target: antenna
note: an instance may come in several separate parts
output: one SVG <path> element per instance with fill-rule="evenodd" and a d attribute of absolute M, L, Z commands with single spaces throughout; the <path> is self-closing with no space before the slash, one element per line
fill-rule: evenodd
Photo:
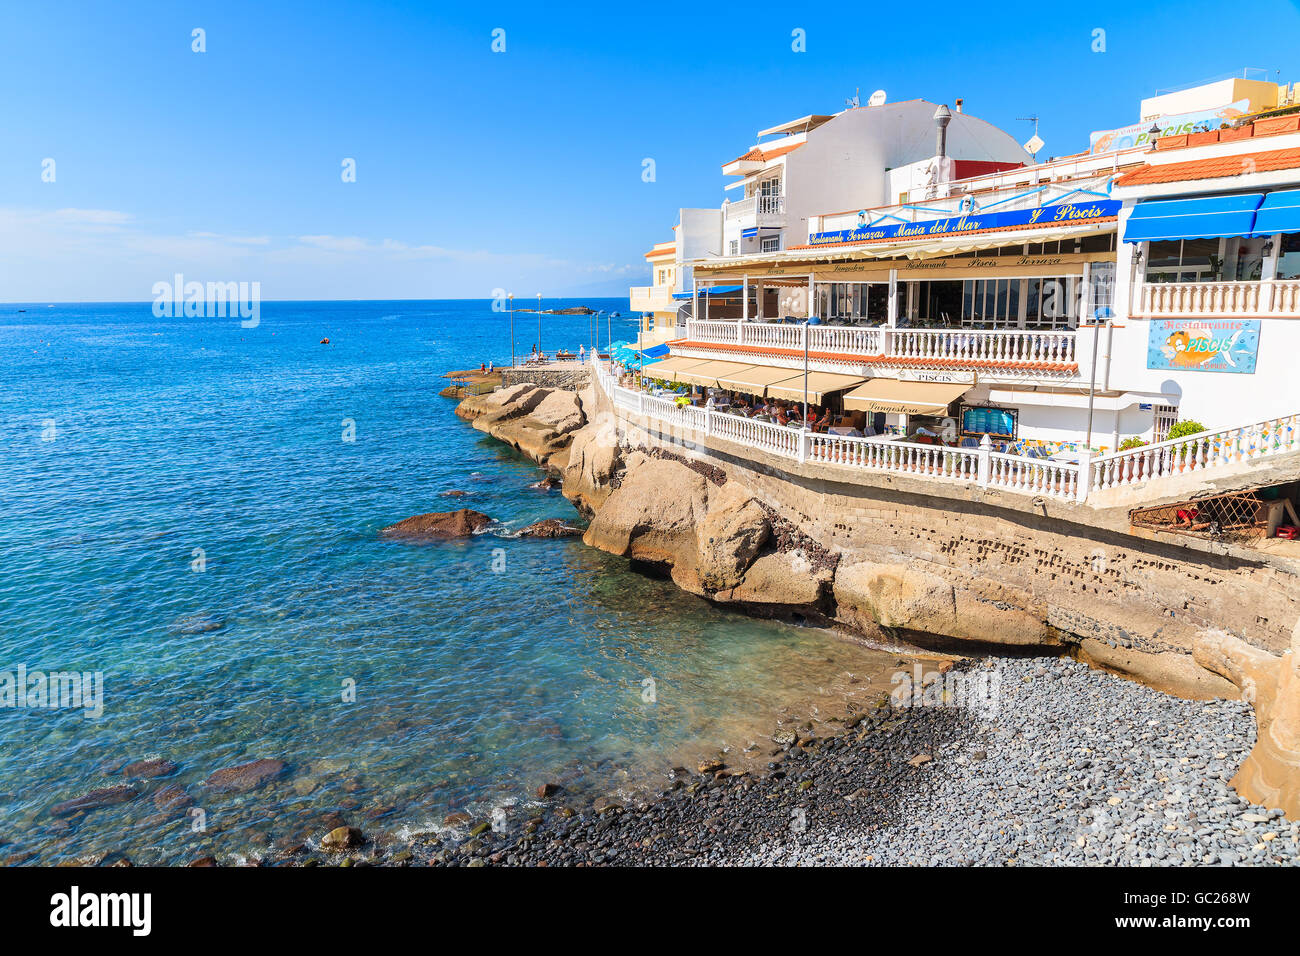
<path fill-rule="evenodd" d="M 860 87 L 855 87 L 855 94 L 850 98 L 845 100 L 846 107 L 851 108 L 857 108 L 860 104 L 859 96 L 860 92 Z"/>
<path fill-rule="evenodd" d="M 1016 119 L 1019 121 L 1032 122 L 1034 125 L 1034 134 L 1027 142 L 1023 144 L 1023 148 L 1036 159 L 1037 152 L 1041 150 L 1045 144 L 1039 137 L 1038 133 L 1040 117 L 1035 114 L 1027 117 L 1020 117 Z"/>

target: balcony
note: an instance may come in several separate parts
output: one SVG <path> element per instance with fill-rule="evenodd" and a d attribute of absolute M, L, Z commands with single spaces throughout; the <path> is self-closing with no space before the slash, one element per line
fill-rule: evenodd
<path fill-rule="evenodd" d="M 805 343 L 812 366 L 830 371 L 856 370 L 869 374 L 892 368 L 971 371 L 1003 372 L 1022 377 L 1028 372 L 1056 379 L 1077 375 L 1076 331 L 976 330 L 940 328 L 902 328 L 694 320 L 687 323 L 685 338 L 673 346 L 673 353 L 735 359 L 750 353 L 757 362 L 778 366 L 802 366 Z"/>
<path fill-rule="evenodd" d="M 762 227 L 780 227 L 785 224 L 784 201 L 783 196 L 762 194 L 728 204 L 726 208 L 726 222 L 731 223 L 738 223 L 741 228 Z"/>
<path fill-rule="evenodd" d="M 635 312 L 676 312 L 676 304 L 672 298 L 673 288 L 667 284 L 641 287 L 630 287 L 629 291 L 630 303 L 630 311 Z"/>
<path fill-rule="evenodd" d="M 1275 317 L 1300 318 L 1300 279 L 1215 282 L 1143 283 L 1137 287 L 1135 316 L 1153 318 L 1236 318 Z"/>

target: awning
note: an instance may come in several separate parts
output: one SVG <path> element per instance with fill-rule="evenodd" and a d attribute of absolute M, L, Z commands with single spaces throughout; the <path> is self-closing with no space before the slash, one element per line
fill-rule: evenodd
<path fill-rule="evenodd" d="M 845 409 L 890 413 L 921 414 L 937 414 L 945 412 L 949 404 L 974 386 L 970 384 L 961 384 L 917 382 L 878 378 L 858 387 L 844 397 Z"/>
<path fill-rule="evenodd" d="M 1143 241 L 1250 236 L 1255 228 L 1256 211 L 1265 197 L 1263 193 L 1207 196 L 1170 200 L 1143 200 L 1136 205 L 1124 229 L 1124 241 L 1132 243 Z"/>
<path fill-rule="evenodd" d="M 844 390 L 864 381 L 862 376 L 849 375 L 817 371 L 808 373 L 807 392 L 807 399 L 810 403 L 821 404 L 827 395 L 834 392 Z M 796 372 L 795 376 L 767 385 L 767 397 L 796 401 L 803 401 L 805 393 L 803 372 Z"/>
<path fill-rule="evenodd" d="M 654 364 L 647 374 L 654 378 L 672 381 L 676 379 L 677 373 L 691 368 L 708 364 L 708 361 L 695 358 L 677 357 L 670 357 Z"/>
<path fill-rule="evenodd" d="M 800 391 L 802 387 L 802 371 L 796 373 L 793 369 L 758 365 L 752 365 L 719 378 L 719 387 L 762 397 L 766 397 L 768 386 L 784 381 L 797 374 L 800 379 Z"/>
<path fill-rule="evenodd" d="M 668 355 L 670 350 L 668 344 L 660 344 L 641 350 L 641 354 L 647 358 L 661 358 Z"/>
<path fill-rule="evenodd" d="M 704 387 L 717 387 L 719 376 L 733 375 L 749 367 L 746 363 L 741 363 L 716 360 L 706 362 L 701 365 L 675 373 L 675 380 Z"/>
<path fill-rule="evenodd" d="M 694 295 L 704 298 L 739 293 L 742 289 L 742 285 L 729 285 L 725 286 L 699 287 L 695 294 L 689 291 L 684 292 L 674 293 L 672 297 L 675 299 L 692 299 Z"/>
<path fill-rule="evenodd" d="M 1253 237 L 1264 237 L 1277 233 L 1300 232 L 1300 189 L 1267 193 L 1256 215 Z"/>

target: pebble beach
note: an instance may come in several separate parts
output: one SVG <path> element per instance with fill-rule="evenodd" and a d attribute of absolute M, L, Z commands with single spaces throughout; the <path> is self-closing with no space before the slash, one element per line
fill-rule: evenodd
<path fill-rule="evenodd" d="M 983 865 L 1295 865 L 1300 858 L 1300 826 L 1238 797 L 1227 784 L 1254 743 L 1254 714 L 1242 701 L 1184 701 L 1065 658 L 967 661 L 953 673 L 958 680 L 996 669 L 998 693 L 987 707 L 903 706 L 884 700 L 845 720 L 774 732 L 770 760 L 763 770 L 732 774 L 721 758 L 678 770 L 676 779 L 656 794 L 603 798 L 586 808 L 566 806 L 562 794 L 520 810 L 514 825 L 478 825 L 467 840 L 437 839 L 402 855 L 402 862 L 463 865 Z"/>

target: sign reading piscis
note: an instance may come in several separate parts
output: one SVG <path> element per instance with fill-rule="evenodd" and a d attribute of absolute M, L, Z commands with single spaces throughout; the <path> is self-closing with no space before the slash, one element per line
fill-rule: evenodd
<path fill-rule="evenodd" d="M 816 233 L 809 237 L 809 245 L 829 245 L 883 239 L 926 238 L 1021 226 L 1071 225 L 1117 217 L 1121 203 L 1115 200 L 1100 200 L 1083 204 L 1063 203 L 1028 209 L 997 213 L 977 213 L 921 222 L 910 222 L 862 226 L 855 229 Z"/>
<path fill-rule="evenodd" d="M 1255 371 L 1259 340 L 1260 320 L 1216 319 L 1198 320 L 1152 320 L 1149 328 L 1148 368 L 1155 370 L 1184 370 L 1251 374 Z"/>

